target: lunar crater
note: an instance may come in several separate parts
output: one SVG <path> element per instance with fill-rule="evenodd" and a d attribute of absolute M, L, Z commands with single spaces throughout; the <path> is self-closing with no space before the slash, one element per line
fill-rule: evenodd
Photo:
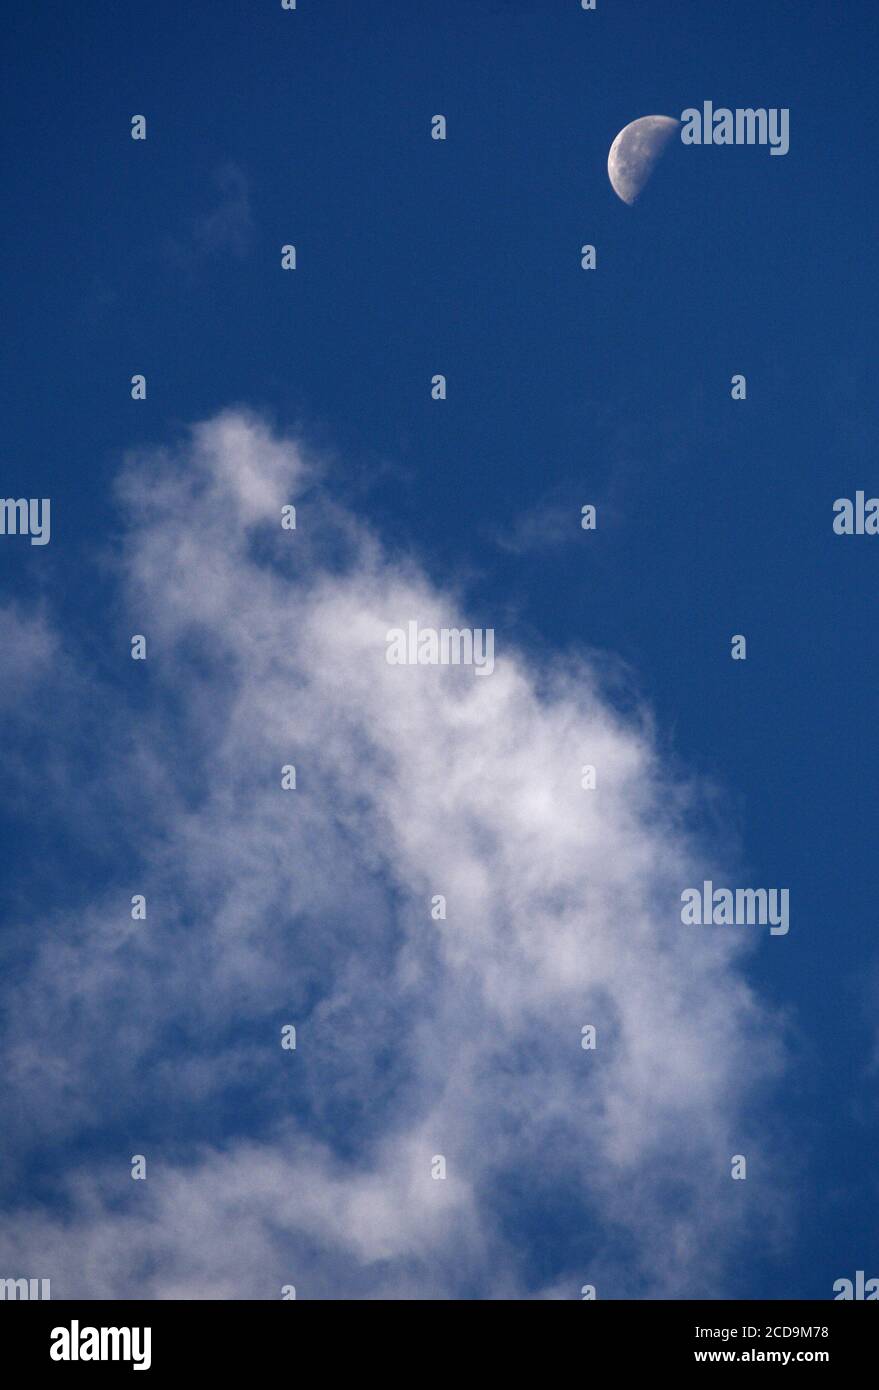
<path fill-rule="evenodd" d="M 611 184 L 618 196 L 629 205 L 635 202 L 646 184 L 672 136 L 681 127 L 678 119 L 662 115 L 651 115 L 636 119 L 624 127 L 613 140 L 608 157 L 608 173 Z"/>

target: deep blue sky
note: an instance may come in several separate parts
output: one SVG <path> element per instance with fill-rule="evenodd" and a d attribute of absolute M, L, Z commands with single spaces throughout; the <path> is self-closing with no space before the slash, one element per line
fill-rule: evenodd
<path fill-rule="evenodd" d="M 877 35 L 874 4 L 603 0 L 588 14 L 573 0 L 302 0 L 294 14 L 273 3 L 48 4 L 8 13 L 2 133 L 6 188 L 3 312 L 3 494 L 53 498 L 53 538 L 49 548 L 0 547 L 3 597 L 49 596 L 78 640 L 94 646 L 109 617 L 93 553 L 119 526 L 110 489 L 124 450 L 172 440 L 185 423 L 237 402 L 262 409 L 339 457 L 338 489 L 376 524 L 392 549 L 417 550 L 437 579 L 463 579 L 475 619 L 539 650 L 588 645 L 624 658 L 655 713 L 667 758 L 718 782 L 721 818 L 740 836 L 743 882 L 791 887 L 791 935 L 763 942 L 747 967 L 760 991 L 791 1014 L 793 1069 L 778 1103 L 798 1162 L 796 1235 L 781 1261 L 742 1270 L 745 1295 L 827 1297 L 832 1280 L 879 1256 L 876 1225 L 879 1111 L 865 1066 L 877 1045 L 876 788 L 878 782 L 876 584 L 879 540 L 833 536 L 832 500 L 879 488 L 876 460 L 875 86 Z M 617 130 L 640 114 L 677 114 L 708 97 L 717 105 L 790 107 L 791 149 L 783 159 L 757 148 L 675 149 L 635 208 L 622 205 L 607 183 L 606 152 Z M 495 543 L 542 503 L 567 510 L 571 539 L 516 553 Z M 251 220 L 212 242 L 206 220 L 223 201 L 222 172 L 246 190 Z M 16 836 L 9 882 L 47 848 Z M 579 532 L 581 503 L 599 505 L 598 533 Z M 280 246 L 291 240 L 299 250 L 296 274 L 280 271 Z M 730 662 L 730 636 L 748 635 L 748 663 Z M 130 401 L 129 377 L 147 374 L 148 401 Z M 732 373 L 748 375 L 748 401 L 730 401 Z M 448 375 L 449 400 L 430 400 L 432 373 Z M 148 141 L 130 141 L 131 114 L 147 115 Z M 429 139 L 431 115 L 447 115 L 447 142 Z M 582 243 L 597 245 L 598 270 L 579 269 Z"/>

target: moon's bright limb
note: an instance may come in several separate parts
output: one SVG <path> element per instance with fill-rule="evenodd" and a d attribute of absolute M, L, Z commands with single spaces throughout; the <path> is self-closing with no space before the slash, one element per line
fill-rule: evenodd
<path fill-rule="evenodd" d="M 608 158 L 608 174 L 613 189 L 623 201 L 630 205 L 634 203 L 648 180 L 655 165 L 680 123 L 677 119 L 660 115 L 650 115 L 634 120 L 619 132 L 611 145 Z"/>

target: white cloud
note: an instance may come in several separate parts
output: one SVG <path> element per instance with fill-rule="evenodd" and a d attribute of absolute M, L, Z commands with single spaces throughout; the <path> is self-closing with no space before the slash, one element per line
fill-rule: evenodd
<path fill-rule="evenodd" d="M 0 610 L 0 658 L 4 678 L 0 684 L 0 708 L 7 710 L 26 700 L 37 683 L 46 676 L 58 654 L 58 644 L 42 611 L 27 612 L 17 605 L 10 605 Z"/>
<path fill-rule="evenodd" d="M 707 867 L 683 828 L 697 801 L 658 761 L 649 726 L 616 715 L 586 662 L 536 669 L 497 631 L 495 674 L 476 680 L 472 668 L 388 666 L 384 636 L 392 626 L 463 626 L 460 600 L 393 558 L 334 502 L 300 448 L 241 411 L 201 425 L 180 452 L 129 459 L 121 496 L 133 523 L 120 561 L 131 631 L 147 634 L 152 701 L 137 726 L 117 728 L 95 781 L 95 808 L 137 774 L 143 863 L 43 939 L 10 1012 L 11 1147 L 24 1156 L 30 1135 L 59 1155 L 76 1135 L 112 1132 L 64 1180 L 65 1216 L 30 1205 L 13 1213 L 0 1233 L 0 1266 L 53 1279 L 54 1296 L 277 1297 L 281 1282 L 294 1282 L 302 1297 L 575 1297 L 585 1281 L 605 1295 L 720 1294 L 740 1229 L 766 1217 L 754 1096 L 779 1059 L 776 1029 L 740 978 L 741 934 L 681 926 L 678 897 Z M 750 1141 L 755 1162 L 746 1198 L 729 1176 L 729 1156 Z M 218 1135 L 215 1117 L 243 1092 L 252 1108 L 242 1130 Z M 128 921 L 128 895 L 148 894 L 148 922 Z M 148 1153 L 148 1182 L 130 1181 L 128 1157 Z M 280 1050 L 280 1025 L 299 1027 L 297 1053 Z M 282 503 L 298 505 L 298 530 L 281 531 Z M 598 1051 L 580 1049 L 582 1024 L 598 1026 Z M 282 764 L 297 765 L 297 791 L 280 790 Z M 448 920 L 430 920 L 433 893 L 447 896 Z M 448 1180 L 430 1179 L 431 1155 L 446 1155 Z M 581 790 L 580 767 L 598 768 L 598 790 Z M 113 693 L 94 687 L 89 700 L 111 710 Z M 557 1223 L 541 1243 L 533 1222 Z"/>

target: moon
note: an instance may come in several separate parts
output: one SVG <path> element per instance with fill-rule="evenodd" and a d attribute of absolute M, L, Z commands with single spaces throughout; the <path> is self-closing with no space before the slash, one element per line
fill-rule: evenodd
<path fill-rule="evenodd" d="M 677 119 L 661 115 L 652 115 L 639 118 L 626 125 L 615 137 L 608 154 L 608 174 L 613 189 L 624 202 L 631 205 L 635 202 L 651 175 L 668 142 L 680 125 Z"/>

